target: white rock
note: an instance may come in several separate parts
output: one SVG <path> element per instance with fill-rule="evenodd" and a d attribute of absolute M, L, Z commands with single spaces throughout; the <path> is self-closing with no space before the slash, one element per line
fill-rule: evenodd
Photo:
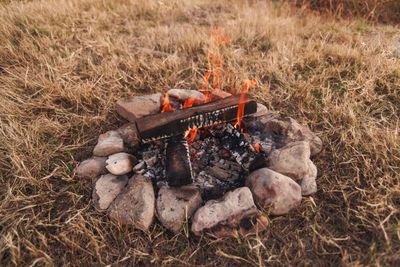
<path fill-rule="evenodd" d="M 118 223 L 131 225 L 142 230 L 148 230 L 154 218 L 155 210 L 155 198 L 153 186 L 150 180 L 141 175 L 134 175 L 129 181 L 128 185 L 115 200 L 110 207 L 109 212 L 109 216 Z"/>
<path fill-rule="evenodd" d="M 109 172 L 115 175 L 121 175 L 129 173 L 132 169 L 135 164 L 136 164 L 137 160 L 133 155 L 123 152 L 119 152 L 121 153 L 114 154 L 109 156 L 106 162 L 107 166 L 106 167 Z"/>
<path fill-rule="evenodd" d="M 264 116 L 268 114 L 269 112 L 266 106 L 262 104 L 258 103 L 257 104 L 257 109 L 256 113 L 255 113 L 250 116 L 257 117 Z"/>
<path fill-rule="evenodd" d="M 211 91 L 211 95 L 213 99 L 222 99 L 230 96 L 233 95 L 228 92 L 224 91 L 220 89 L 214 89 L 212 90 Z"/>
<path fill-rule="evenodd" d="M 158 113 L 161 107 L 162 93 L 155 93 L 155 94 L 136 96 L 118 100 L 116 106 L 116 110 L 119 115 L 131 122 L 133 122 L 137 119 L 148 115 Z"/>
<path fill-rule="evenodd" d="M 317 178 L 317 169 L 315 165 L 313 163 L 313 171 L 310 175 L 303 178 L 300 184 L 301 186 L 302 194 L 303 196 L 307 196 L 313 194 L 317 191 L 316 176 Z"/>
<path fill-rule="evenodd" d="M 288 213 L 292 209 L 300 204 L 302 196 L 301 195 L 301 188 L 295 181 L 288 177 L 267 168 L 262 168 L 251 173 L 246 180 L 246 184 L 250 189 L 253 194 L 254 199 L 257 204 L 262 207 L 265 208 L 272 206 L 271 214 L 275 215 L 280 215 Z"/>
<path fill-rule="evenodd" d="M 198 236 L 205 230 L 211 230 L 216 227 L 229 227 L 233 228 L 238 226 L 243 219 L 258 215 L 258 211 L 254 203 L 252 195 L 248 187 L 241 187 L 233 191 L 226 193 L 222 200 L 210 200 L 202 207 L 197 210 L 192 219 L 192 224 L 191 229 L 194 234 Z"/>
<path fill-rule="evenodd" d="M 76 167 L 74 171 L 75 175 L 81 178 L 92 179 L 96 178 L 97 177 L 102 174 L 104 174 L 107 172 L 106 167 L 106 162 L 107 158 L 105 157 L 93 157 L 91 158 L 83 161 Z"/>
<path fill-rule="evenodd" d="M 106 174 L 108 175 L 103 175 L 95 182 L 95 186 L 93 191 L 93 195 L 92 195 L 96 209 L 101 210 L 105 210 L 109 207 L 112 202 L 122 190 L 125 186 L 127 184 L 128 178 L 127 176 L 117 176 L 110 174 Z"/>
<path fill-rule="evenodd" d="M 202 202 L 201 194 L 197 188 L 193 186 L 185 186 L 178 188 L 170 188 L 164 185 L 159 191 L 157 201 L 157 214 L 160 221 L 166 228 L 176 233 L 180 231 L 182 227 L 184 222 L 191 217 L 191 215 L 195 212 Z"/>
<path fill-rule="evenodd" d="M 316 177 L 316 167 L 310 159 L 310 147 L 309 142 L 305 141 L 297 141 L 289 144 L 279 149 L 273 151 L 269 156 L 269 161 L 270 165 L 269 168 L 284 175 L 288 176 L 296 180 L 300 180 L 306 177 Z"/>
<path fill-rule="evenodd" d="M 124 151 L 123 141 L 120 135 L 117 131 L 109 131 L 105 133 L 100 135 L 98 139 L 98 142 L 93 151 L 94 156 L 107 156 L 111 154 L 113 154 Z"/>
<path fill-rule="evenodd" d="M 200 92 L 196 90 L 180 89 L 171 89 L 166 93 L 170 96 L 175 97 L 179 99 L 184 100 L 191 98 L 192 98 L 200 100 L 204 100 L 206 99 L 205 95 Z"/>

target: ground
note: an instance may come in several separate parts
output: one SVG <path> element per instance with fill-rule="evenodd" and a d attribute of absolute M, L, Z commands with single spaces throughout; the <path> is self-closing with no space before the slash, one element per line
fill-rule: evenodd
<path fill-rule="evenodd" d="M 210 0 L 206 1 L 102 1 L 98 0 L 66 1 L 32 1 L 2 2 L 0 11 L 0 265 L 40 266 L 47 265 L 67 265 L 74 266 L 97 265 L 229 265 L 371 265 L 400 266 L 400 141 L 400 62 L 399 27 L 394 25 L 373 24 L 361 19 L 336 20 L 277 2 Z M 89 156 L 99 134 L 124 123 L 116 114 L 114 106 L 117 99 L 131 95 L 165 91 L 170 88 L 200 88 L 207 65 L 207 50 L 210 44 L 210 31 L 216 27 L 223 30 L 231 40 L 222 50 L 225 69 L 239 79 L 255 79 L 258 85 L 249 92 L 273 110 L 293 117 L 307 125 L 321 137 L 324 143 L 324 151 L 314 158 L 319 172 L 317 180 L 319 190 L 315 195 L 303 198 L 301 206 L 286 216 L 270 217 L 270 228 L 259 236 L 217 239 L 207 236 L 197 239 L 184 231 L 174 236 L 157 223 L 146 233 L 127 227 L 120 227 L 92 208 L 90 182 L 73 176 L 73 168 L 82 160 Z"/>

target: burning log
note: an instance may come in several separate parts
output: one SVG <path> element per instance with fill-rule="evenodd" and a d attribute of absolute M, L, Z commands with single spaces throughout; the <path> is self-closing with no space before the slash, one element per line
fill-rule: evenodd
<path fill-rule="evenodd" d="M 184 137 L 182 135 L 176 136 L 168 140 L 166 151 L 166 176 L 169 186 L 180 186 L 184 185 L 191 184 L 193 180 L 192 175 L 192 168 L 190 159 L 188 143 Z"/>
<path fill-rule="evenodd" d="M 244 100 L 239 97 L 241 96 L 232 96 L 226 98 L 201 105 L 179 110 L 172 112 L 167 112 L 151 115 L 138 119 L 136 122 L 139 134 L 143 142 L 155 141 L 156 140 L 168 138 L 181 134 L 190 129 L 206 127 L 226 122 L 230 122 L 254 113 L 257 111 L 257 102 L 250 100 Z M 238 117 L 238 111 L 243 109 L 243 113 Z"/>

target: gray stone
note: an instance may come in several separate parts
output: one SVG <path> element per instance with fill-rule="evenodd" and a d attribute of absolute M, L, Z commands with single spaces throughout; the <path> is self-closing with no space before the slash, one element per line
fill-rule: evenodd
<path fill-rule="evenodd" d="M 195 212 L 202 202 L 201 194 L 197 188 L 193 186 L 185 186 L 178 188 L 170 188 L 164 185 L 159 191 L 157 201 L 157 211 L 158 217 L 161 223 L 168 229 L 177 234 L 181 229 L 185 221 L 190 218 L 193 213 Z"/>
<path fill-rule="evenodd" d="M 75 168 L 74 172 L 77 177 L 82 178 L 89 179 L 93 179 L 97 177 L 102 174 L 104 174 L 107 172 L 106 167 L 106 162 L 107 158 L 105 157 L 93 157 L 91 158 L 83 161 Z"/>
<path fill-rule="evenodd" d="M 298 141 L 307 141 L 310 143 L 311 155 L 313 156 L 317 154 L 321 151 L 323 146 L 322 141 L 319 137 L 314 134 L 307 126 L 300 125 L 297 121 L 289 117 L 285 118 L 278 116 L 275 114 L 268 114 L 268 112 L 265 116 L 261 116 L 260 121 L 265 125 L 265 131 L 274 133 L 279 135 L 283 137 L 283 146 L 293 142 Z"/>
<path fill-rule="evenodd" d="M 162 97 L 161 93 L 157 93 L 153 94 L 140 96 L 135 96 L 123 99 L 118 100 L 116 106 L 116 110 L 119 115 L 131 122 L 133 122 L 137 119 L 148 115 L 158 113 L 160 110 Z"/>
<path fill-rule="evenodd" d="M 313 165 L 313 171 L 310 175 L 303 178 L 300 184 L 302 193 L 303 196 L 307 196 L 313 194 L 317 191 L 316 176 L 317 178 L 317 169 L 315 165 Z"/>
<path fill-rule="evenodd" d="M 129 147 L 136 149 L 140 143 L 140 139 L 139 137 L 137 128 L 135 123 L 127 123 L 125 124 L 116 130 L 120 135 L 123 140 L 124 143 Z"/>
<path fill-rule="evenodd" d="M 98 142 L 93 151 L 94 156 L 106 156 L 120 152 L 124 151 L 123 141 L 120 135 L 117 131 L 109 131 L 105 133 L 100 135 L 98 139 Z"/>
<path fill-rule="evenodd" d="M 106 162 L 107 164 L 106 169 L 111 173 L 115 175 L 121 175 L 126 174 L 132 171 L 133 166 L 137 163 L 137 159 L 132 155 L 124 152 L 120 152 L 109 156 Z"/>
<path fill-rule="evenodd" d="M 141 175 L 134 175 L 129 181 L 127 186 L 115 200 L 111 205 L 109 211 L 109 216 L 115 221 L 121 224 L 131 225 L 137 228 L 145 231 L 148 230 L 154 218 L 155 208 L 155 198 L 153 186 L 150 180 Z"/>
<path fill-rule="evenodd" d="M 228 92 L 224 91 L 220 89 L 214 89 L 212 90 L 211 91 L 211 95 L 213 99 L 222 99 L 230 96 L 233 95 Z"/>
<path fill-rule="evenodd" d="M 261 207 L 265 208 L 272 206 L 271 214 L 275 215 L 280 215 L 288 213 L 292 209 L 300 204 L 302 196 L 301 195 L 301 188 L 295 181 L 288 177 L 267 168 L 262 168 L 251 173 L 246 180 L 246 184 L 250 189 L 253 194 L 255 202 Z"/>
<path fill-rule="evenodd" d="M 95 183 L 92 197 L 93 197 L 94 204 L 96 208 L 101 211 L 105 210 L 109 207 L 112 202 L 122 190 L 125 186 L 127 184 L 128 178 L 127 176 L 117 176 L 110 174 L 102 175 Z"/>
<path fill-rule="evenodd" d="M 269 112 L 266 106 L 262 104 L 258 103 L 257 104 L 257 109 L 256 113 L 255 113 L 250 116 L 257 117 L 264 116 L 268 114 Z"/>
<path fill-rule="evenodd" d="M 289 144 L 279 149 L 273 151 L 269 156 L 269 168 L 284 175 L 288 176 L 296 180 L 300 180 L 306 177 L 310 176 L 316 178 L 316 167 L 310 159 L 310 144 L 306 141 L 297 141 Z"/>
<path fill-rule="evenodd" d="M 204 100 L 206 99 L 205 95 L 201 93 L 202 92 L 196 90 L 180 89 L 171 89 L 166 93 L 170 96 L 175 97 L 179 99 L 184 100 L 191 98 L 200 100 Z"/>
<path fill-rule="evenodd" d="M 200 236 L 205 231 L 212 231 L 219 227 L 228 228 L 235 228 L 239 226 L 242 220 L 259 215 L 259 213 L 254 203 L 252 195 L 248 187 L 240 187 L 233 191 L 226 193 L 221 200 L 210 200 L 202 207 L 197 210 L 192 219 L 192 223 L 191 230 L 196 236 Z"/>

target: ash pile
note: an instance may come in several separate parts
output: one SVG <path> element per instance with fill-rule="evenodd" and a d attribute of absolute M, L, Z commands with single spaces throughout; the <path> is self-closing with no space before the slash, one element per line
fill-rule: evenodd
<path fill-rule="evenodd" d="M 166 95 L 158 94 L 139 96 L 118 100 L 116 107 L 118 114 L 129 121 L 118 129 L 109 131 L 101 135 L 93 151 L 93 157 L 82 162 L 75 168 L 75 175 L 80 178 L 90 179 L 93 186 L 92 198 L 95 208 L 100 212 L 106 212 L 113 221 L 147 231 L 156 219 L 172 233 L 179 233 L 185 224 L 190 224 L 191 233 L 199 237 L 205 233 L 220 237 L 253 234 L 263 230 L 269 225 L 268 216 L 284 215 L 299 205 L 303 197 L 313 194 L 317 191 L 317 169 L 310 158 L 318 154 L 322 148 L 322 141 L 307 127 L 299 124 L 296 120 L 271 112 L 263 104 L 247 101 L 244 105 L 242 97 L 237 104 L 234 97 L 220 90 L 211 91 L 210 95 L 205 95 L 198 91 L 181 89 L 170 89 Z M 211 103 L 196 105 L 195 100 L 203 100 L 211 97 Z"/>

